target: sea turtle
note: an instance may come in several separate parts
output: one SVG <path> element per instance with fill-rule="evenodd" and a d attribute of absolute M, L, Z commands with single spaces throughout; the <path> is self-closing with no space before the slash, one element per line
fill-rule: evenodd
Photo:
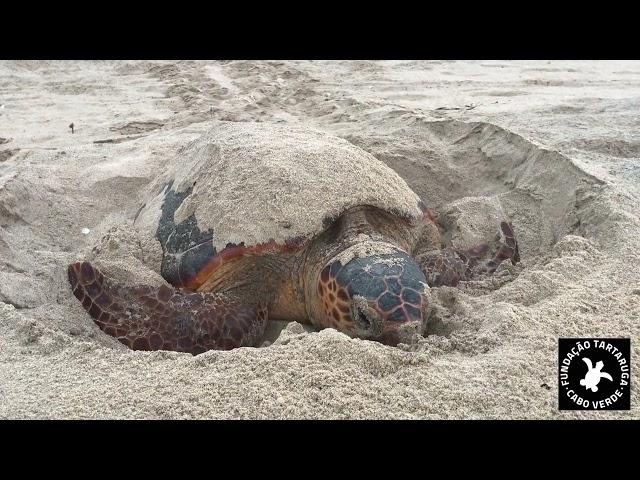
<path fill-rule="evenodd" d="M 586 357 L 582 360 L 587 364 L 588 370 L 583 379 L 581 379 L 579 383 L 587 389 L 589 389 L 593 392 L 597 392 L 598 388 L 597 386 L 602 378 L 605 378 L 613 382 L 613 379 L 609 373 L 601 371 L 604 366 L 604 362 L 600 361 L 597 362 L 595 367 L 593 367 L 591 359 Z"/>
<path fill-rule="evenodd" d="M 319 328 L 333 327 L 349 335 L 393 345 L 422 331 L 429 286 L 452 285 L 483 272 L 493 272 L 502 260 L 518 261 L 518 248 L 510 222 L 502 221 L 495 239 L 469 249 L 443 248 L 435 214 L 396 172 L 367 152 L 344 139 L 304 127 L 262 123 L 219 122 L 199 138 L 186 145 L 148 190 L 147 198 L 135 217 L 134 225 L 151 233 L 162 247 L 161 275 L 172 286 L 126 285 L 107 277 L 89 262 L 76 262 L 68 266 L 68 277 L 74 294 L 103 331 L 135 350 L 173 350 L 197 354 L 207 350 L 259 345 L 268 319 L 307 321 Z"/>

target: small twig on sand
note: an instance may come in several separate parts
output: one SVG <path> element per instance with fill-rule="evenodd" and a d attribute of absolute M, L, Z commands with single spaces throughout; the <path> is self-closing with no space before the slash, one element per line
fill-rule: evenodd
<path fill-rule="evenodd" d="M 434 110 L 462 110 L 469 111 L 474 109 L 480 105 L 481 104 L 475 105 L 477 104 L 469 104 L 462 107 L 439 107 Z"/>
<path fill-rule="evenodd" d="M 96 144 L 117 143 L 121 143 L 127 141 L 132 140 L 146 136 L 146 135 L 142 134 L 140 135 L 133 135 L 122 137 L 114 138 L 99 140 L 94 140 L 93 143 Z"/>
<path fill-rule="evenodd" d="M 71 123 L 69 126 L 69 128 L 71 129 L 72 135 L 74 132 L 74 123 Z"/>

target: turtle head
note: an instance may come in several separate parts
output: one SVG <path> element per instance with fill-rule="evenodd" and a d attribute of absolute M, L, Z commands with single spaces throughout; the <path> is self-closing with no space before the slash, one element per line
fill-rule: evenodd
<path fill-rule="evenodd" d="M 317 320 L 321 325 L 352 333 L 357 337 L 376 340 L 389 345 L 395 345 L 408 340 L 413 333 L 421 333 L 423 322 L 423 308 L 426 304 L 425 293 L 427 287 L 426 278 L 414 260 L 406 252 L 398 251 L 392 253 L 355 257 L 344 264 L 335 258 L 328 262 L 320 272 L 317 283 L 317 310 L 321 318 Z"/>

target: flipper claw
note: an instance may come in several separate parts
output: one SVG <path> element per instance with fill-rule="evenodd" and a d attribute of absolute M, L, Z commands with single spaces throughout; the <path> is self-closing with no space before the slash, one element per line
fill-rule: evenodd
<path fill-rule="evenodd" d="M 513 228 L 509 222 L 502 221 L 495 239 L 497 245 L 494 249 L 487 243 L 480 244 L 465 250 L 450 248 L 446 248 L 442 250 L 429 252 L 421 257 L 421 266 L 430 287 L 435 287 L 444 285 L 451 286 L 457 286 L 460 281 L 468 280 L 479 274 L 492 274 L 504 260 L 510 260 L 513 265 L 520 261 L 519 251 Z"/>

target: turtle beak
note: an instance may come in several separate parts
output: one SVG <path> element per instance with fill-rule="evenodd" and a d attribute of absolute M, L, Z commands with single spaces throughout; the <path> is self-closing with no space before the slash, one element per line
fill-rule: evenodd
<path fill-rule="evenodd" d="M 396 346 L 400 343 L 410 344 L 413 336 L 417 334 L 422 335 L 422 331 L 423 325 L 422 321 L 413 321 L 409 321 L 399 324 L 395 324 L 390 328 L 384 330 L 382 334 L 378 339 L 379 342 L 390 346 Z"/>

